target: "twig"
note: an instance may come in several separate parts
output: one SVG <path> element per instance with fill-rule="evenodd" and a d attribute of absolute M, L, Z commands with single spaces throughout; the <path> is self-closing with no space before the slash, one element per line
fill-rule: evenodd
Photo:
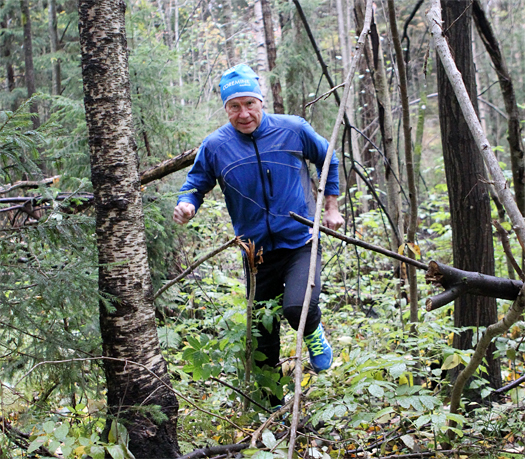
<path fill-rule="evenodd" d="M 210 379 L 219 383 L 231 389 L 236 392 L 243 397 L 247 399 L 252 403 L 268 413 L 272 413 L 272 411 L 265 407 L 261 404 L 256 401 L 248 395 L 239 389 L 233 386 L 226 382 L 214 377 L 210 377 Z"/>
<path fill-rule="evenodd" d="M 510 243 L 508 237 L 508 232 L 504 229 L 499 221 L 495 220 L 494 219 L 493 224 L 496 228 L 500 236 L 503 248 L 507 258 L 522 281 L 525 281 L 525 276 L 522 270 L 517 262 L 514 257 L 511 250 Z"/>
<path fill-rule="evenodd" d="M 246 264 L 248 271 L 250 288 L 248 298 L 246 310 L 246 335 L 245 358 L 245 371 L 244 382 L 245 390 L 249 392 L 252 367 L 253 353 L 252 327 L 253 319 L 253 307 L 256 289 L 256 277 L 257 271 L 256 262 L 255 245 L 251 240 L 246 244 L 239 240 L 238 244 L 244 249 L 246 258 Z M 249 399 L 245 398 L 243 403 L 244 411 L 249 410 Z"/>
<path fill-rule="evenodd" d="M 257 442 L 259 438 L 262 433 L 274 419 L 288 411 L 291 405 L 292 405 L 293 399 L 291 399 L 283 405 L 280 409 L 272 413 L 264 423 L 253 433 L 250 446 L 255 447 Z"/>
<path fill-rule="evenodd" d="M 236 236 L 224 244 L 201 257 L 193 263 L 185 270 L 174 279 L 168 282 L 154 294 L 153 300 L 155 300 L 170 287 L 177 283 L 183 278 L 193 271 L 197 267 L 204 262 L 233 245 L 239 243 L 240 239 Z"/>
<path fill-rule="evenodd" d="M 60 179 L 61 175 L 57 175 L 43 180 L 37 181 L 22 181 L 16 182 L 11 185 L 7 184 L 0 188 L 0 194 L 5 194 L 20 188 L 32 189 L 37 188 L 44 185 L 49 185 Z"/>
<path fill-rule="evenodd" d="M 321 225 L 319 225 L 319 230 L 324 233 L 340 240 L 384 255 L 412 265 L 421 270 L 428 270 L 429 266 L 423 263 L 395 252 L 389 250 L 345 235 L 337 232 Z M 290 212 L 290 216 L 296 220 L 312 228 L 315 223 L 297 214 Z"/>
<path fill-rule="evenodd" d="M 505 393 L 513 389 L 521 384 L 525 382 L 525 375 L 524 375 L 507 385 L 492 392 L 494 394 L 500 394 Z"/>

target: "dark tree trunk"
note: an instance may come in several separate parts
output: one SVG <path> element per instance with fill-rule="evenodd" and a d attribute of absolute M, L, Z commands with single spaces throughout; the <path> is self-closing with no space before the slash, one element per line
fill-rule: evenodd
<path fill-rule="evenodd" d="M 59 43 L 57 27 L 57 21 L 56 0 L 49 0 L 48 15 L 51 53 L 56 54 L 58 51 Z M 52 63 L 52 95 L 60 95 L 61 91 L 61 75 L 60 60 L 58 57 L 54 57 Z"/>
<path fill-rule="evenodd" d="M 176 433 L 178 402 L 171 389 L 166 363 L 161 355 L 156 328 L 152 286 L 147 257 L 137 151 L 133 129 L 125 22 L 125 4 L 123 0 L 80 0 L 79 5 L 79 24 L 86 116 L 89 131 L 92 177 L 95 202 L 97 243 L 99 258 L 99 290 L 109 303 L 100 302 L 100 320 L 104 355 L 119 360 L 105 360 L 109 416 L 118 416 L 125 423 L 130 435 L 130 449 L 137 458 L 179 457 L 180 453 Z M 157 425 L 147 411 L 147 406 L 158 405 L 168 419 Z M 128 362 L 137 362 L 140 366 Z"/>
<path fill-rule="evenodd" d="M 32 42 L 31 22 L 30 15 L 29 0 L 20 0 L 23 28 L 24 46 L 25 68 L 25 80 L 29 99 L 36 91 L 34 67 L 33 63 Z M 30 110 L 33 114 L 32 118 L 33 124 L 33 128 L 36 129 L 40 126 L 40 122 L 38 114 L 38 107 L 35 101 L 31 106 Z"/>
<path fill-rule="evenodd" d="M 359 79 L 359 106 L 362 108 L 359 113 L 360 120 L 359 124 L 363 133 L 369 138 L 374 140 L 375 134 L 379 127 L 377 122 L 378 116 L 375 109 L 374 84 L 372 78 L 374 65 L 372 49 L 368 39 L 364 49 L 364 57 L 359 62 L 359 75 L 363 77 Z M 359 143 L 360 148 L 362 148 L 362 155 L 363 165 L 373 170 L 370 174 L 371 178 L 374 183 L 381 183 L 382 179 L 381 175 L 377 173 L 377 169 L 376 165 L 377 161 L 373 152 L 375 149 L 370 142 L 363 139 Z M 356 0 L 355 5 L 356 34 L 359 35 L 363 26 L 365 10 L 365 2 L 362 0 Z M 371 206 L 375 206 L 372 200 Z"/>
<path fill-rule="evenodd" d="M 6 81 L 7 79 L 6 90 L 11 93 L 15 88 L 15 84 L 14 71 L 12 63 L 10 58 L 11 56 L 11 43 L 12 39 L 11 35 L 8 30 L 8 26 L 9 20 L 6 18 L 0 22 L 0 28 L 4 29 L 2 33 L 2 40 L 1 44 L 2 52 L 2 57 L 5 63 L 6 69 Z"/>
<path fill-rule="evenodd" d="M 269 0 L 261 0 L 261 4 L 263 16 L 264 29 L 268 60 L 268 68 L 271 73 L 276 65 L 276 50 L 271 11 L 271 6 Z M 274 76 L 270 76 L 270 84 L 272 92 L 274 109 L 274 113 L 279 114 L 284 114 L 284 106 L 281 91 L 281 85 L 279 79 Z"/>
<path fill-rule="evenodd" d="M 438 59 L 438 76 L 439 112 L 444 159 L 449 196 L 453 242 L 454 266 L 459 269 L 494 275 L 494 253 L 492 236 L 489 191 L 482 179 L 486 176 L 482 158 L 471 135 L 453 91 L 442 66 Z M 444 28 L 451 50 L 475 108 L 477 110 L 476 87 L 471 42 L 471 2 L 467 0 L 442 0 Z M 491 298 L 465 295 L 455 300 L 454 319 L 456 327 L 472 326 L 477 327 L 485 327 L 497 321 L 497 312 L 496 301 Z M 500 361 L 493 358 L 494 343 L 487 352 L 487 369 L 489 374 L 485 375 L 493 388 L 501 387 Z M 454 347 L 458 349 L 472 349 L 473 331 L 467 331 L 454 336 Z M 453 373 L 458 374 L 459 368 Z"/>

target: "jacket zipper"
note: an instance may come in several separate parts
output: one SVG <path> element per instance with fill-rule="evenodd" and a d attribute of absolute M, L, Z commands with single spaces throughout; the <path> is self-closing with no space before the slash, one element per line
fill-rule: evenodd
<path fill-rule="evenodd" d="M 259 152 L 257 144 L 253 135 L 250 135 L 250 139 L 251 139 L 254 146 L 255 151 L 258 163 L 259 171 L 262 185 L 263 193 L 263 197 L 266 209 L 266 222 L 267 230 L 273 246 L 274 244 L 274 240 L 269 221 L 269 200 L 267 195 L 265 183 L 262 163 Z M 270 172 L 271 171 L 267 170 L 268 175 L 268 179 L 270 179 Z"/>
<path fill-rule="evenodd" d="M 270 169 L 266 169 L 266 173 L 269 185 L 270 195 L 270 197 L 273 197 L 274 192 L 273 191 L 273 184 L 271 176 L 271 172 Z"/>

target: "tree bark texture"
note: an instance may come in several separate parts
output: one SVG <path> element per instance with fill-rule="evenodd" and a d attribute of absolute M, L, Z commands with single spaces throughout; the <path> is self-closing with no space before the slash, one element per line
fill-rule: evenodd
<path fill-rule="evenodd" d="M 260 0 L 264 27 L 265 41 L 267 52 L 268 68 L 271 73 L 275 69 L 277 56 L 271 9 L 271 5 L 269 0 Z M 284 105 L 281 90 L 281 85 L 279 79 L 275 76 L 270 76 L 270 83 L 273 99 L 274 113 L 279 114 L 284 114 Z"/>
<path fill-rule="evenodd" d="M 100 302 L 100 321 L 104 355 L 123 361 L 106 360 L 104 364 L 108 394 L 108 410 L 110 416 L 118 416 L 125 423 L 130 435 L 130 450 L 138 457 L 176 457 L 180 455 L 176 434 L 178 402 L 170 388 L 166 364 L 161 354 L 156 329 L 152 287 L 147 257 L 137 151 L 133 130 L 125 22 L 125 2 L 117 0 L 80 0 L 79 5 L 79 24 L 86 116 L 89 132 L 92 178 L 95 199 L 97 243 L 99 258 L 99 291 L 106 300 Z M 147 412 L 147 405 L 158 405 L 168 419 L 159 424 L 154 423 Z M 124 359 L 139 363 L 161 378 L 161 382 L 142 367 L 125 364 Z"/>
<path fill-rule="evenodd" d="M 11 52 L 12 36 L 8 29 L 9 20 L 6 13 L 4 20 L 0 21 L 0 28 L 4 29 L 1 35 L 2 41 L 1 40 L 2 57 L 5 64 L 6 72 L 6 90 L 11 93 L 15 88 L 15 79 L 13 66 L 11 60 Z"/>
<path fill-rule="evenodd" d="M 28 97 L 29 98 L 36 92 L 34 67 L 33 62 L 31 25 L 29 0 L 20 0 L 23 27 L 24 47 L 25 71 L 25 80 L 27 89 Z M 40 126 L 40 122 L 38 114 L 38 107 L 35 101 L 30 106 L 30 112 L 34 115 L 32 116 L 33 128 L 35 130 Z"/>
<path fill-rule="evenodd" d="M 360 111 L 359 115 L 361 130 L 367 137 L 373 140 L 378 126 L 377 121 L 378 117 L 375 108 L 372 74 L 371 67 L 373 71 L 372 52 L 368 39 L 363 51 L 364 59 L 360 60 L 359 74 L 363 77 L 359 80 L 358 90 Z M 360 144 L 362 148 L 361 156 L 363 161 L 363 166 L 371 170 L 368 175 L 374 183 L 382 184 L 383 180 L 377 172 L 377 160 L 373 152 L 374 148 L 370 142 L 363 140 Z M 356 0 L 355 5 L 356 33 L 359 34 L 363 27 L 365 8 L 365 0 Z M 373 206 L 373 200 L 370 205 Z"/>
<path fill-rule="evenodd" d="M 390 97 L 388 81 L 384 64 L 382 47 L 374 18 L 373 18 L 371 29 L 371 37 L 373 44 L 373 57 L 375 70 L 373 79 L 375 88 L 379 117 L 379 121 L 383 142 L 383 146 L 385 158 L 385 176 L 387 188 L 388 212 L 394 224 L 390 239 L 391 250 L 397 251 L 402 243 L 404 235 L 399 164 L 398 152 L 394 143 L 394 127 Z"/>
<path fill-rule="evenodd" d="M 442 65 L 438 59 L 439 114 L 446 176 L 448 188 L 453 239 L 454 267 L 467 271 L 475 271 L 494 276 L 494 254 L 490 214 L 490 197 L 487 185 L 483 183 L 485 172 L 483 161 L 463 115 L 455 94 Z M 441 2 L 444 25 L 449 44 L 472 102 L 477 109 L 476 89 L 471 42 L 471 3 L 467 0 L 444 1 Z M 492 298 L 463 295 L 455 300 L 454 321 L 456 327 L 472 326 L 477 327 L 485 327 L 497 321 L 497 312 L 496 301 Z M 493 358 L 494 343 L 487 352 L 488 380 L 493 388 L 499 388 L 501 384 L 500 361 Z M 460 349 L 471 349 L 473 334 L 470 330 L 454 336 L 454 347 Z M 453 373 L 453 378 L 458 375 L 459 367 Z"/>
<path fill-rule="evenodd" d="M 257 72 L 260 78 L 259 83 L 263 97 L 263 108 L 267 109 L 267 98 L 268 90 L 266 82 L 265 74 L 267 70 L 268 61 L 267 54 L 267 49 L 265 45 L 264 25 L 261 0 L 256 0 L 254 3 L 254 20 L 252 25 L 257 41 Z"/>
<path fill-rule="evenodd" d="M 51 53 L 55 54 L 58 52 L 59 42 L 57 27 L 57 17 L 56 0 L 49 0 L 48 12 L 50 43 Z M 61 91 L 61 76 L 60 59 L 55 56 L 52 63 L 52 95 L 60 95 Z"/>

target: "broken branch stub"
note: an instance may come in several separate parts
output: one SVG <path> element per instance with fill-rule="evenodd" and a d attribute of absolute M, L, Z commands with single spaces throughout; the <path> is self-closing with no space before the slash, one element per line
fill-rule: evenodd
<path fill-rule="evenodd" d="M 426 305 L 427 311 L 435 310 L 449 303 L 465 293 L 476 295 L 512 300 L 516 299 L 523 285 L 523 282 L 515 280 L 500 278 L 476 272 L 465 271 L 442 264 L 435 261 L 431 261 L 426 276 L 426 283 L 438 284 L 444 287 L 445 291 L 426 300 Z"/>

